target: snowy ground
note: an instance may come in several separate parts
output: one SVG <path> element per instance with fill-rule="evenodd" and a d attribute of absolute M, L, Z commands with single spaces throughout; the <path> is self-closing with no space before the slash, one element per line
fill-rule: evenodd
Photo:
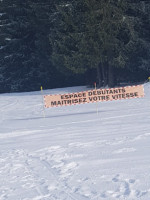
<path fill-rule="evenodd" d="M 40 92 L 9 94 L 1 94 L 0 97 L 0 190 L 0 200 L 150 200 L 150 84 L 145 84 L 145 97 L 138 99 L 123 100 L 63 107 L 46 109 L 46 118 L 43 117 L 42 97 Z M 44 91 L 44 94 L 60 94 L 85 90 L 87 88 L 81 87 L 69 88 Z M 98 115 L 96 112 L 97 105 L 99 110 Z"/>

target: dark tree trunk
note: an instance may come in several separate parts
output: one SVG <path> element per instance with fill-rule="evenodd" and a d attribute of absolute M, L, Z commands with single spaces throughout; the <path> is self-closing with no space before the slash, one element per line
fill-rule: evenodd
<path fill-rule="evenodd" d="M 102 64 L 102 70 L 103 82 L 103 86 L 104 86 L 108 85 L 108 67 L 104 66 L 104 64 Z"/>
<path fill-rule="evenodd" d="M 110 87 L 114 87 L 115 85 L 114 71 L 113 67 L 110 65 L 109 64 L 108 71 L 108 86 Z"/>
<path fill-rule="evenodd" d="M 98 83 L 98 87 L 102 87 L 103 83 L 102 85 L 102 70 L 101 66 L 98 66 L 97 69 L 97 77 Z"/>

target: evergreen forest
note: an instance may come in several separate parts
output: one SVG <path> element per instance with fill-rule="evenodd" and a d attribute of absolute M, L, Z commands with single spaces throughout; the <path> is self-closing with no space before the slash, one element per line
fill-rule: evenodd
<path fill-rule="evenodd" d="M 138 0 L 27 0 L 23 1 L 19 0 L 0 0 L 0 93 L 13 92 L 19 92 L 40 90 L 41 85 L 45 89 L 83 85 L 92 86 L 95 81 L 98 87 L 114 87 L 123 84 L 134 84 L 145 81 L 150 75 L 150 1 Z"/>

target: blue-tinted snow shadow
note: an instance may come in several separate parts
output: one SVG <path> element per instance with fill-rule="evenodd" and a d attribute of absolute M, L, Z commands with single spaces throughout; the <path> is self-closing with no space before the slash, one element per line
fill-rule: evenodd
<path fill-rule="evenodd" d="M 20 119 L 22 118 L 18 119 L 20 118 L 16 119 L 13 120 L 31 120 L 44 119 L 48 119 L 62 117 L 75 116 L 82 115 L 97 114 L 97 112 L 95 111 L 91 111 L 89 112 L 72 113 L 69 113 L 57 115 L 46 116 L 44 117 L 45 116 L 38 117 L 24 118 Z M 98 111 L 99 114 L 103 112 L 108 112 L 108 110 L 106 111 Z"/>

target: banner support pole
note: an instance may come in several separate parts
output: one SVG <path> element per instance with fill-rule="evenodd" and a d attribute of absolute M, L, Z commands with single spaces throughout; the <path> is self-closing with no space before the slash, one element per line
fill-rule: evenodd
<path fill-rule="evenodd" d="M 43 87 L 41 85 L 41 92 L 43 107 L 42 105 L 43 109 L 43 116 L 45 119 L 45 111 L 44 103 L 44 99 L 43 95 L 44 97 L 43 92 Z"/>
<path fill-rule="evenodd" d="M 98 116 L 98 103 L 96 101 L 96 112 Z M 94 82 L 95 90 L 96 91 L 97 90 L 96 86 L 96 82 Z"/>

